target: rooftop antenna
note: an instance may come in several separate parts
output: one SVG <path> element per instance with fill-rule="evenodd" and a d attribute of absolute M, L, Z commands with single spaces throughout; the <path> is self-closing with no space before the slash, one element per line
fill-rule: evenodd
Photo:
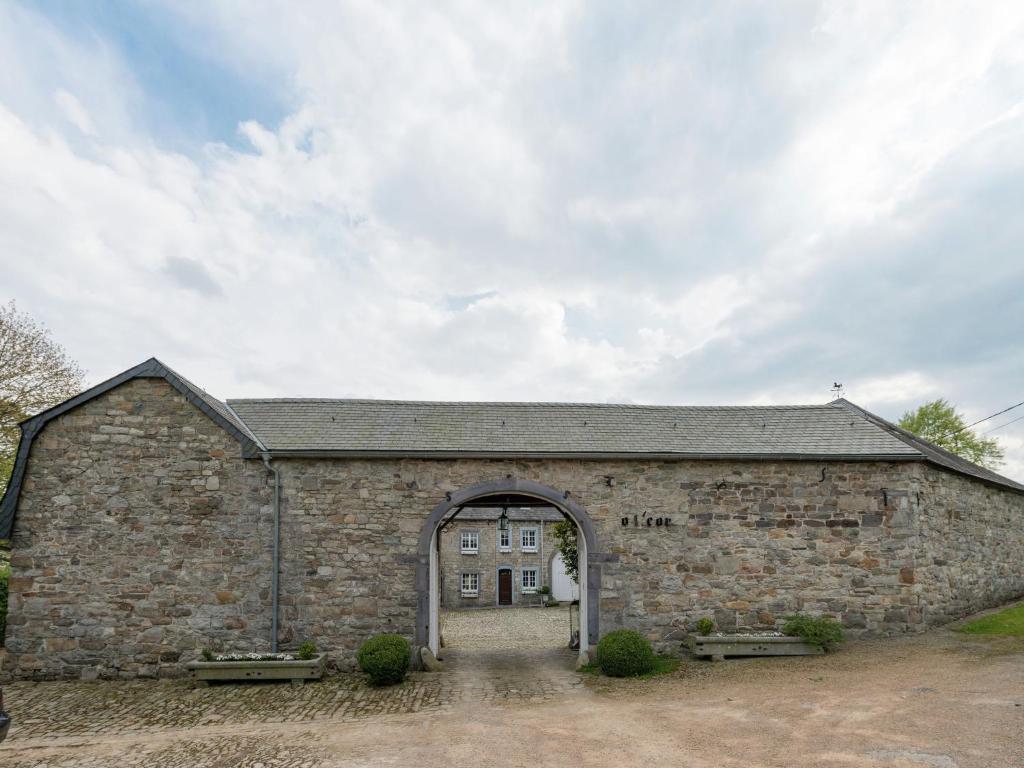
<path fill-rule="evenodd" d="M 844 396 L 845 390 L 841 382 L 834 382 L 831 391 L 833 395 L 833 399 L 838 399 Z"/>

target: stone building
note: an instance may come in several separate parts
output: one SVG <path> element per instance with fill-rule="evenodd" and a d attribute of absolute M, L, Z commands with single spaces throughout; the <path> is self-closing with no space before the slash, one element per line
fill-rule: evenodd
<path fill-rule="evenodd" d="M 783 407 L 693 407 L 270 399 L 220 402 L 153 358 L 22 424 L 22 438 L 10 486 L 0 505 L 0 536 L 13 538 L 5 672 L 18 678 L 171 676 L 205 647 L 246 651 L 294 647 L 309 637 L 345 667 L 360 643 L 375 632 L 399 632 L 417 644 L 436 646 L 439 602 L 438 528 L 459 526 L 458 516 L 480 507 L 552 507 L 576 522 L 581 552 L 580 604 L 583 650 L 612 628 L 633 627 L 668 651 L 699 618 L 711 615 L 721 628 L 775 627 L 792 611 L 836 615 L 855 635 L 912 632 L 1024 595 L 1024 486 L 932 446 L 842 399 L 826 405 Z"/>
<path fill-rule="evenodd" d="M 508 523 L 504 530 L 499 525 L 502 508 L 469 508 L 458 515 L 451 524 L 439 531 L 441 607 L 456 609 L 540 604 L 538 590 L 543 587 L 550 589 L 552 562 L 557 554 L 552 527 L 565 519 L 555 508 L 513 508 L 504 510 Z"/>

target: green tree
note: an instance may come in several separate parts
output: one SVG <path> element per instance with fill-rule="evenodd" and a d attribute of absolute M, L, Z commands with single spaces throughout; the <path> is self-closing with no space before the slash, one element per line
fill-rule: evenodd
<path fill-rule="evenodd" d="M 569 520 L 564 520 L 554 525 L 553 534 L 556 548 L 562 556 L 567 574 L 575 583 L 579 584 L 579 563 L 577 529 L 576 524 Z"/>
<path fill-rule="evenodd" d="M 19 422 L 67 399 L 82 390 L 83 372 L 75 361 L 70 359 L 64 349 L 51 339 L 49 330 L 25 313 L 19 311 L 13 301 L 0 307 L 0 495 L 5 490 L 12 471 L 20 435 Z"/>
<path fill-rule="evenodd" d="M 915 410 L 904 413 L 899 422 L 899 426 L 924 439 L 979 465 L 993 469 L 999 467 L 1004 455 L 996 439 L 986 439 L 967 428 L 967 422 L 956 410 L 954 406 L 944 399 L 938 399 L 924 404 Z"/>

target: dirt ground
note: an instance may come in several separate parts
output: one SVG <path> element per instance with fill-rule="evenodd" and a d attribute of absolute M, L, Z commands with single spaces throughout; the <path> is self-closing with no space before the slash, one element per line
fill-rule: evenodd
<path fill-rule="evenodd" d="M 0 746 L 0 764 L 8 768 L 135 766 L 242 766 L 324 768 L 331 766 L 588 766 L 685 766 L 714 768 L 776 766 L 915 768 L 962 768 L 1024 765 L 1024 640 L 974 637 L 941 629 L 922 636 L 852 643 L 830 656 L 684 663 L 676 674 L 648 681 L 624 681 L 578 676 L 565 665 L 532 666 L 524 656 L 521 688 L 536 686 L 530 675 L 575 677 L 575 685 L 555 686 L 541 698 L 452 696 L 452 702 L 407 713 L 376 715 L 359 719 L 305 718 L 300 713 L 272 722 L 254 712 L 251 721 L 151 728 L 141 723 L 113 735 L 74 728 L 67 718 L 19 737 L 16 723 L 10 739 Z M 20 701 L 42 701 L 16 685 L 9 687 L 8 705 L 17 719 Z M 404 696 L 433 681 L 421 676 L 408 683 Z M 323 697 L 314 684 L 286 695 Z M 51 701 L 78 684 L 53 683 Z M 370 695 L 358 687 L 351 696 Z"/>
<path fill-rule="evenodd" d="M 598 680 L 581 693 L 541 707 L 492 708 L 454 713 L 435 723 L 409 717 L 330 734 L 329 742 L 339 765 L 414 765 L 426 768 L 464 764 L 483 766 L 686 766 L 711 768 L 773 766 L 887 766 L 891 768 L 962 768 L 1024 765 L 1024 642 L 968 639 L 944 632 L 921 637 L 856 644 L 833 656 L 796 659 L 769 659 L 687 664 L 674 676 L 647 682 Z"/>

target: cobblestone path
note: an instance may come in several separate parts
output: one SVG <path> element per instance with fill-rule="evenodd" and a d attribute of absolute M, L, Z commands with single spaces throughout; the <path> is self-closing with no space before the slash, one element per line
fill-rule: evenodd
<path fill-rule="evenodd" d="M 498 608 L 448 612 L 442 615 L 442 628 L 445 645 L 441 654 L 456 689 L 469 699 L 483 701 L 536 701 L 549 700 L 583 686 L 582 679 L 574 672 L 577 653 L 568 649 L 569 619 L 567 608 Z"/>
<path fill-rule="evenodd" d="M 7 741 L 0 745 L 0 765 L 8 768 L 93 768 L 148 766 L 191 768 L 249 766 L 285 768 L 331 765 L 322 742 L 332 725 L 413 713 L 443 713 L 465 707 L 547 702 L 584 690 L 583 680 L 574 670 L 575 654 L 564 647 L 567 634 L 567 615 L 559 609 L 511 609 L 448 617 L 449 646 L 442 655 L 446 668 L 443 673 L 412 673 L 404 685 L 386 688 L 370 688 L 359 675 L 340 674 L 300 687 L 275 683 L 197 687 L 186 681 L 79 682 L 12 683 L 4 686 L 7 707 L 17 718 Z M 531 642 L 523 641 L 522 628 L 529 627 Z M 518 642 L 506 642 L 518 632 Z"/>
<path fill-rule="evenodd" d="M 529 650 L 567 647 L 570 634 L 568 605 L 550 608 L 496 608 L 443 612 L 441 618 L 442 633 L 447 647 L 463 650 L 476 649 L 504 649 Z"/>
<path fill-rule="evenodd" d="M 1024 765 L 1024 639 L 979 637 L 937 630 L 924 636 L 854 642 L 827 656 L 737 660 L 721 664 L 687 660 L 676 673 L 649 680 L 578 679 L 572 668 L 572 655 L 563 649 L 497 651 L 487 648 L 450 648 L 444 674 L 415 673 L 405 685 L 382 690 L 366 688 L 354 675 L 339 675 L 301 688 L 269 684 L 193 689 L 181 682 L 11 684 L 4 689 L 15 720 L 10 738 L 0 746 L 2 768 L 361 768 L 370 766 L 516 768 L 660 766 L 827 768 L 893 768 L 926 765 L 966 768 Z"/>

